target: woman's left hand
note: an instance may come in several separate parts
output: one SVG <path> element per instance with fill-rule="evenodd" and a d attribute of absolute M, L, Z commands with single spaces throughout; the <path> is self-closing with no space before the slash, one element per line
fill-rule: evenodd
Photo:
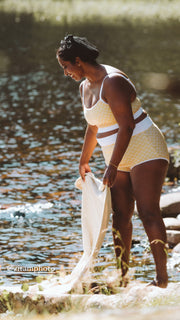
<path fill-rule="evenodd" d="M 103 184 L 109 186 L 107 187 L 112 187 L 113 184 L 115 180 L 117 173 L 117 168 L 113 166 L 110 164 L 106 169 L 104 173 L 103 180 Z"/>

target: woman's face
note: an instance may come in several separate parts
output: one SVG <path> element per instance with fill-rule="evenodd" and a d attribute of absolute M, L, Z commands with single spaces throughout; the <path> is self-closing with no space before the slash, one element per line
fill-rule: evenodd
<path fill-rule="evenodd" d="M 84 74 L 83 76 L 83 70 L 81 66 L 80 66 L 78 62 L 75 62 L 75 64 L 73 64 L 69 61 L 65 61 L 63 60 L 59 57 L 58 56 L 58 61 L 61 67 L 62 67 L 64 71 L 64 75 L 66 76 L 70 76 L 73 80 L 78 81 L 79 81 L 83 78 Z"/>

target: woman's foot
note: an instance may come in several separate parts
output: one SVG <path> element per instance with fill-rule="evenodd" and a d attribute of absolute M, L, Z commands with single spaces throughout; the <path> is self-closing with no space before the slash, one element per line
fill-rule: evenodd
<path fill-rule="evenodd" d="M 163 281 L 161 280 L 159 281 L 155 279 L 146 286 L 156 286 L 162 288 L 166 288 L 168 284 L 168 281 Z"/>

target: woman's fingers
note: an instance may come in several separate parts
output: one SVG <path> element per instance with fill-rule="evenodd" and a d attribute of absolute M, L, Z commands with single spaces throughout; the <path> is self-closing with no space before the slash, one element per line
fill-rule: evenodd
<path fill-rule="evenodd" d="M 107 187 L 112 187 L 113 184 L 115 180 L 117 173 L 117 169 L 115 167 L 109 166 L 108 166 L 105 171 L 103 179 L 103 184 L 109 186 Z"/>
<path fill-rule="evenodd" d="M 81 177 L 84 182 L 85 180 L 85 175 L 87 172 L 91 172 L 91 170 L 88 164 L 82 164 L 84 165 L 80 165 L 79 168 L 79 172 Z"/>
<path fill-rule="evenodd" d="M 80 175 L 83 181 L 85 181 L 85 173 L 86 173 L 84 168 L 80 169 Z"/>

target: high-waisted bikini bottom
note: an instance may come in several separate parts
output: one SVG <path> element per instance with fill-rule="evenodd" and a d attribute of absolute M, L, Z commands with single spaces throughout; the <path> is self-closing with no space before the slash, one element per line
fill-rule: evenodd
<path fill-rule="evenodd" d="M 157 126 L 152 122 L 152 125 L 146 130 L 138 134 L 132 136 L 130 142 L 122 159 L 118 166 L 118 170 L 130 172 L 132 168 L 139 164 L 152 160 L 159 159 L 164 159 L 169 161 L 169 156 L 167 146 L 163 135 Z M 106 165 L 108 165 L 114 148 L 114 143 L 106 146 L 101 146 L 103 154 L 105 159 Z"/>

